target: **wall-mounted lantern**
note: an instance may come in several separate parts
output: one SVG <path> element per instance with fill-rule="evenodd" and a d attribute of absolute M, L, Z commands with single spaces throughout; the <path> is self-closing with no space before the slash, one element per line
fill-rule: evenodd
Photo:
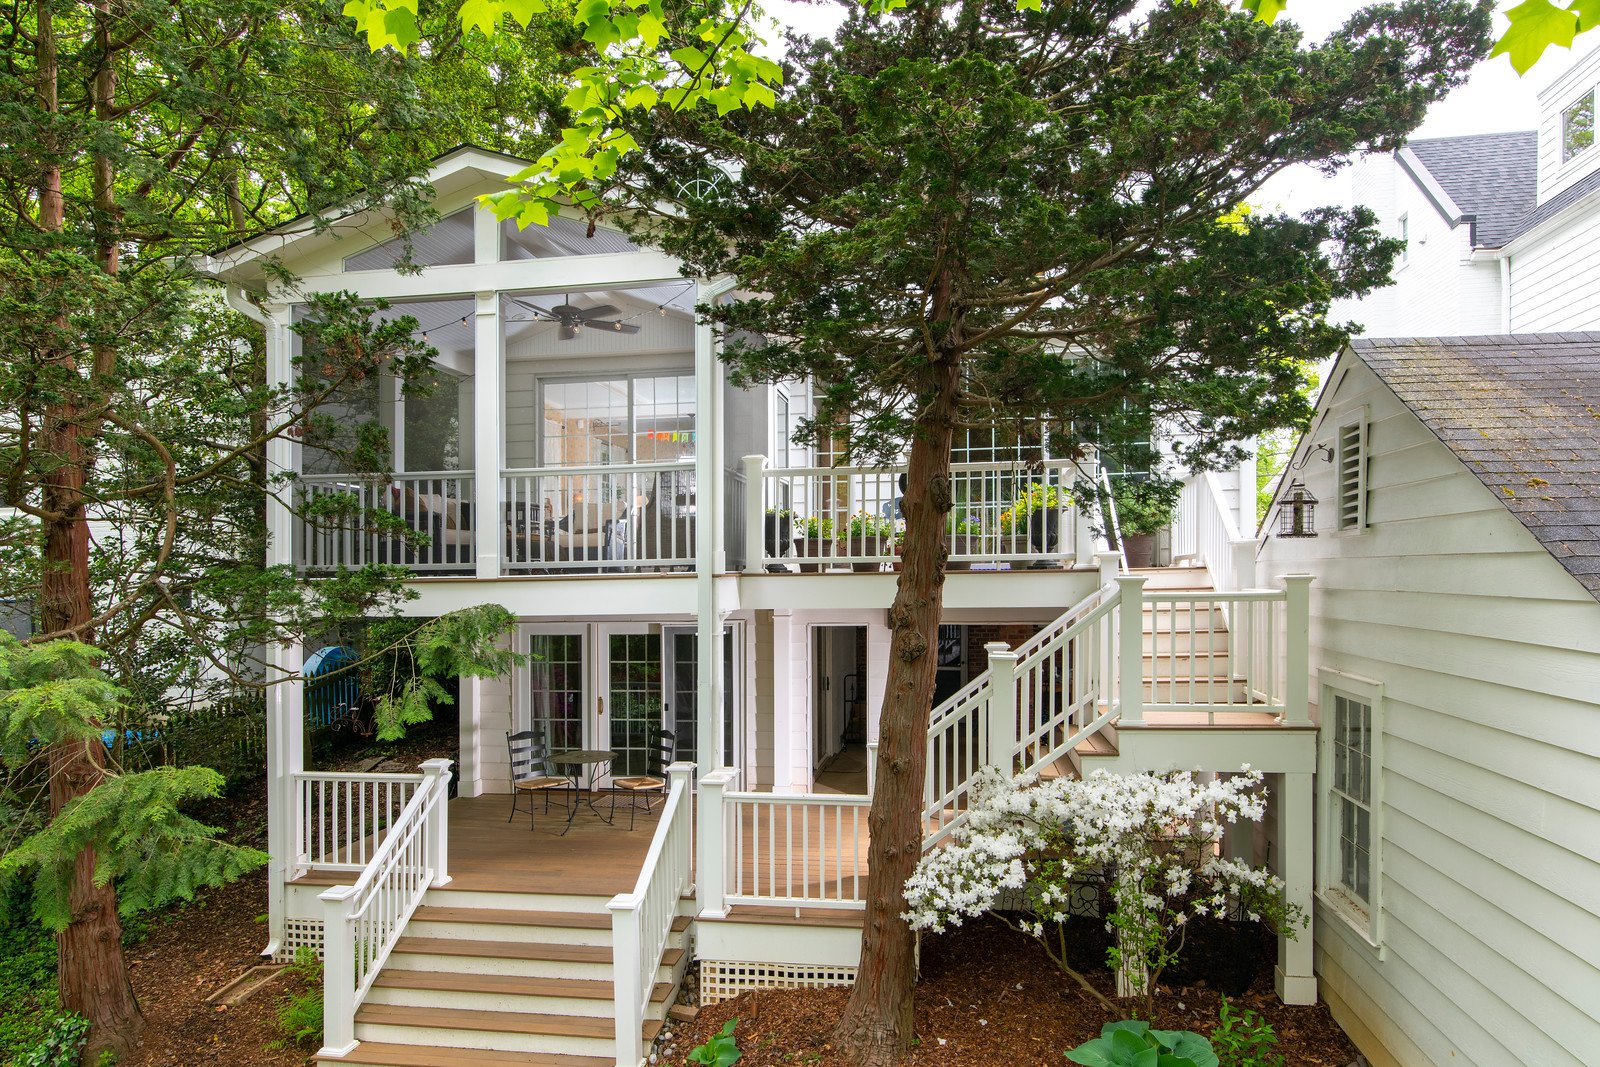
<path fill-rule="evenodd" d="M 1318 501 L 1302 482 L 1296 480 L 1291 482 L 1285 495 L 1279 503 L 1279 520 L 1278 537 L 1283 538 L 1307 538 L 1316 536 L 1314 509 Z"/>

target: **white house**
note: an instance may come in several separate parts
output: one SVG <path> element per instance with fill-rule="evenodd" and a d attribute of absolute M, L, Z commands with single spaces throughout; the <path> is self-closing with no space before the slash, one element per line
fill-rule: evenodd
<path fill-rule="evenodd" d="M 1314 698 L 1321 710 L 1315 968 L 1332 1011 L 1373 1065 L 1593 1065 L 1600 1042 L 1600 602 L 1600 333 L 1358 340 L 1338 359 L 1261 533 L 1258 567 L 1312 574 L 1310 649 Z M 1288 499 L 1300 485 L 1317 499 L 1313 512 L 1296 514 Z"/>
<path fill-rule="evenodd" d="M 639 1063 L 691 958 L 707 1000 L 762 986 L 849 982 L 859 958 L 873 747 L 886 674 L 900 470 L 843 467 L 789 440 L 809 401 L 806 383 L 739 391 L 725 382 L 715 334 L 692 310 L 734 288 L 732 279 L 684 279 L 677 262 L 614 231 L 563 218 L 526 230 L 499 224 L 476 198 L 504 187 L 521 162 L 467 147 L 439 159 L 430 174 L 440 221 L 416 240 L 417 273 L 399 273 L 389 220 L 375 214 L 291 224 L 218 254 L 207 269 L 233 289 L 260 293 L 272 381 L 290 380 L 306 293 L 349 289 L 414 317 L 438 355 L 439 385 L 427 399 L 407 398 L 382 376 L 339 400 L 390 431 L 396 474 L 376 481 L 341 470 L 330 454 L 288 440 L 274 444 L 268 461 L 296 478 L 300 495 L 354 494 L 430 535 L 425 547 L 272 506 L 271 559 L 316 577 L 373 560 L 411 567 L 414 616 L 496 601 L 518 617 L 517 648 L 535 658 L 506 678 L 462 682 L 459 797 L 448 801 L 443 763 L 406 775 L 330 774 L 304 766 L 300 685 L 275 686 L 270 718 L 271 954 L 314 946 L 326 959 L 326 1060 L 392 1064 L 499 1063 L 495 1052 L 572 1066 Z M 1181 552 L 1203 566 L 1128 575 L 1066 491 L 1099 471 L 1064 459 L 1028 465 L 1013 451 L 973 438 L 958 450 L 938 702 L 928 740 L 927 844 L 937 844 L 964 819 L 967 790 L 982 763 L 1077 772 L 1085 765 L 1236 771 L 1245 761 L 1274 775 L 1276 825 L 1269 854 L 1308 911 L 1315 729 L 1306 697 L 1306 580 L 1240 589 L 1237 566 L 1255 547 L 1239 534 L 1254 476 L 1206 476 L 1190 492 Z M 599 762 L 561 762 L 605 803 L 509 814 L 513 772 L 506 735 L 533 728 L 561 751 L 596 750 Z M 649 815 L 605 821 L 610 783 L 647 772 L 659 729 L 676 734 L 670 786 Z M 1309 936 L 1282 944 L 1278 988 L 1293 1003 L 1315 1000 Z M 1059 503 L 1031 514 L 1018 505 L 1038 482 L 1060 488 Z M 308 650 L 290 644 L 273 650 L 279 671 L 298 671 Z M 297 289 L 277 288 L 272 259 L 299 276 Z"/>
<path fill-rule="evenodd" d="M 1352 198 L 1377 213 L 1385 233 L 1405 243 L 1394 269 L 1394 284 L 1337 309 L 1335 316 L 1360 322 L 1367 336 L 1455 336 L 1600 329 L 1600 259 L 1592 253 L 1600 239 L 1600 149 L 1595 142 L 1595 103 L 1600 81 L 1600 49 L 1581 58 L 1541 92 L 1535 130 L 1416 140 L 1392 155 L 1364 157 L 1352 168 Z"/>

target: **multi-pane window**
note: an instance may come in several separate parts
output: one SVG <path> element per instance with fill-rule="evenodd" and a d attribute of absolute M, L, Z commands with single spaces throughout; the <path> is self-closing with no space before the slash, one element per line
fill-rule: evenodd
<path fill-rule="evenodd" d="M 1563 110 L 1561 122 L 1562 152 L 1563 163 L 1594 146 L 1595 137 L 1595 94 L 1592 90 Z"/>
<path fill-rule="evenodd" d="M 584 748 L 583 723 L 584 702 L 583 695 L 584 660 L 582 634 L 536 634 L 531 637 L 529 666 L 531 685 L 531 724 L 542 730 L 552 752 Z"/>
<path fill-rule="evenodd" d="M 695 385 L 693 375 L 656 375 L 599 379 L 546 381 L 543 385 L 542 463 L 546 466 L 579 466 L 680 461 L 693 458 L 697 434 L 695 423 Z"/>
<path fill-rule="evenodd" d="M 1335 694 L 1333 702 L 1333 779 L 1331 784 L 1333 811 L 1337 836 L 1337 879 L 1340 887 L 1363 904 L 1371 903 L 1373 838 L 1372 794 L 1373 776 L 1373 711 L 1371 705 L 1342 694 Z"/>

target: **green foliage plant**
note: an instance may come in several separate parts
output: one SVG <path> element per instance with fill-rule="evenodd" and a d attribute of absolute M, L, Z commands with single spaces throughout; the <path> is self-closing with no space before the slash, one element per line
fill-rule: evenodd
<path fill-rule="evenodd" d="M 809 541 L 828 541 L 833 539 L 835 523 L 833 517 L 812 515 L 805 518 L 796 529 Z"/>
<path fill-rule="evenodd" d="M 1188 1031 L 1156 1030 L 1143 1020 L 1127 1020 L 1104 1024 L 1100 1036 L 1064 1053 L 1069 1061 L 1089 1067 L 1219 1067 L 1219 1058 L 1206 1038 Z"/>
<path fill-rule="evenodd" d="M 1276 1052 L 1277 1036 L 1271 1024 L 1253 1010 L 1236 1011 L 1228 999 L 1223 997 L 1219 1011 L 1219 1022 L 1210 1035 L 1210 1040 L 1221 1061 L 1221 1067 L 1284 1067 L 1283 1057 Z"/>
<path fill-rule="evenodd" d="M 852 539 L 864 538 L 869 539 L 888 539 L 896 534 L 896 523 L 888 518 L 862 511 L 851 514 L 846 522 L 846 535 Z"/>
<path fill-rule="evenodd" d="M 73 1013 L 56 1016 L 43 1041 L 27 1054 L 15 1061 L 18 1067 L 79 1067 L 83 1049 L 88 1040 L 90 1025 L 88 1019 Z"/>
<path fill-rule="evenodd" d="M 291 977 L 301 983 L 302 988 L 286 995 L 280 1000 L 276 1014 L 278 1026 L 284 1037 L 283 1043 L 308 1044 L 321 1042 L 324 1024 L 324 987 L 321 963 L 311 948 L 303 946 L 298 949 L 289 970 Z"/>
<path fill-rule="evenodd" d="M 1114 478 L 1112 482 L 1112 495 L 1115 505 L 1119 529 L 1122 534 L 1138 536 L 1154 534 L 1172 523 L 1182 488 L 1182 483 L 1174 479 L 1158 476 L 1142 479 L 1130 477 Z"/>
<path fill-rule="evenodd" d="M 739 1020 L 734 1018 L 727 1021 L 720 1032 L 689 1052 L 688 1059 L 690 1063 L 712 1067 L 730 1067 L 741 1059 L 742 1055 L 733 1036 Z"/>
<path fill-rule="evenodd" d="M 375 693 L 375 732 L 378 741 L 397 741 L 405 736 L 406 728 L 432 720 L 433 706 L 455 702 L 443 683 L 450 678 L 497 678 L 526 662 L 528 655 L 514 651 L 507 640 L 516 618 L 500 604 L 486 604 L 466 608 L 422 622 L 408 619 L 379 620 L 369 628 L 369 639 L 376 649 L 362 666 L 368 690 Z"/>

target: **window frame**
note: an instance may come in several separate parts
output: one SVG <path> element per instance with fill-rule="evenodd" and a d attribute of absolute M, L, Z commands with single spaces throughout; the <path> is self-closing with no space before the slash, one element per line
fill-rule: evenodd
<path fill-rule="evenodd" d="M 1318 671 L 1320 721 L 1318 735 L 1318 818 L 1315 892 L 1319 901 L 1383 959 L 1386 951 L 1383 893 L 1385 687 L 1383 682 L 1324 666 Z M 1336 701 L 1340 697 L 1370 708 L 1370 747 L 1367 755 L 1368 789 L 1364 805 L 1369 813 L 1368 899 L 1362 900 L 1342 884 L 1340 864 L 1341 817 L 1335 800 L 1347 795 L 1337 791 L 1334 782 Z"/>
<path fill-rule="evenodd" d="M 686 366 L 616 371 L 612 373 L 565 374 L 535 375 L 535 402 L 540 421 L 536 428 L 535 451 L 535 465 L 537 469 L 555 469 L 561 467 L 585 468 L 599 466 L 612 466 L 623 467 L 640 465 L 636 457 L 631 457 L 628 463 L 619 464 L 610 462 L 574 464 L 552 464 L 548 462 L 546 435 L 544 429 L 545 396 L 547 387 L 553 384 L 626 381 L 628 421 L 627 438 L 632 449 L 638 433 L 637 381 L 641 379 L 675 377 L 693 379 L 696 373 L 693 364 Z M 698 415 L 696 410 L 694 447 L 697 455 L 700 447 Z M 692 458 L 673 462 L 692 462 Z"/>
<path fill-rule="evenodd" d="M 1357 535 L 1366 530 L 1369 523 L 1369 484 L 1370 446 L 1368 410 L 1364 406 L 1345 413 L 1334 420 L 1334 449 L 1335 529 L 1341 535 Z M 1346 486 L 1345 475 L 1347 431 L 1354 431 L 1355 476 L 1354 493 L 1356 506 L 1353 521 L 1346 521 Z"/>
<path fill-rule="evenodd" d="M 1580 94 L 1561 110 L 1559 117 L 1560 160 L 1561 166 L 1567 166 L 1595 147 L 1597 92 L 1592 86 L 1587 91 Z M 1569 133 L 1573 114 L 1586 103 L 1588 104 L 1589 122 L 1589 143 L 1575 149 L 1569 146 Z"/>
<path fill-rule="evenodd" d="M 1398 221 L 1399 232 L 1398 237 L 1402 244 L 1402 248 L 1399 257 L 1401 267 L 1410 263 L 1410 250 L 1409 211 L 1400 215 Z"/>

